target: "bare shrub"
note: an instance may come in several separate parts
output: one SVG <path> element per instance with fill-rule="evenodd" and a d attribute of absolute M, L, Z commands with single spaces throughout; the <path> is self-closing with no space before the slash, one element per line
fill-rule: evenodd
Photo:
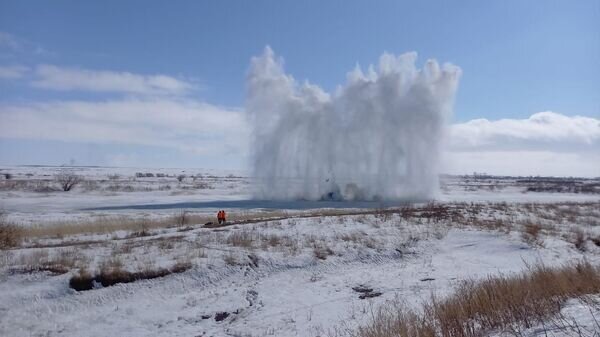
<path fill-rule="evenodd" d="M 56 183 L 57 181 L 64 192 L 66 192 L 69 191 L 75 186 L 83 181 L 82 177 L 78 175 L 68 171 L 63 171 L 55 176 Z"/>
<path fill-rule="evenodd" d="M 23 238 L 23 231 L 20 227 L 15 224 L 11 223 L 7 220 L 6 215 L 0 212 L 0 249 L 6 249 L 15 247 L 19 246 Z"/>
<path fill-rule="evenodd" d="M 178 182 L 181 182 L 179 183 L 183 182 L 186 177 L 186 175 L 182 174 L 178 175 L 177 178 Z"/>
<path fill-rule="evenodd" d="M 397 301 L 377 311 L 369 324 L 358 329 L 356 336 L 364 337 L 423 336 L 427 337 L 444 336 L 469 337 L 486 335 L 492 331 L 508 331 L 520 336 L 520 328 L 529 328 L 559 314 L 564 302 L 571 298 L 582 298 L 587 295 L 600 292 L 600 270 L 585 261 L 574 265 L 557 268 L 550 268 L 543 266 L 535 267 L 518 275 L 489 277 L 479 282 L 467 281 L 460 285 L 454 294 L 440 301 L 434 296 L 424 304 L 422 310 L 416 311 Z"/>

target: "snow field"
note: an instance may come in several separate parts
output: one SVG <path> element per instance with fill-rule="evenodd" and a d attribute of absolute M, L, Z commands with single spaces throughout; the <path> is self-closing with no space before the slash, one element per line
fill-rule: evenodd
<path fill-rule="evenodd" d="M 461 280 L 520 271 L 529 264 L 561 265 L 585 258 L 592 263 L 598 263 L 600 250 L 592 240 L 597 232 L 598 204 L 486 204 L 448 204 L 445 215 L 428 206 L 391 214 L 387 213 L 288 219 L 210 229 L 195 225 L 183 231 L 177 228 L 156 229 L 145 236 L 84 236 L 80 238 L 62 238 L 68 242 L 80 242 L 66 247 L 41 247 L 58 239 L 38 240 L 39 247 L 2 251 L 0 261 L 0 334 L 8 336 L 46 335 L 87 336 L 104 336 L 108 334 L 135 336 L 226 336 L 320 336 L 354 328 L 367 322 L 374 310 L 387 301 L 399 299 L 416 306 L 433 293 L 442 296 L 449 294 Z M 68 288 L 68 280 L 80 267 L 95 273 L 107 264 L 117 264 L 130 271 L 168 267 L 182 261 L 192 263 L 193 268 L 181 274 L 80 292 Z M 69 264 L 70 272 L 61 275 L 26 271 L 44 259 Z M 366 285 L 382 295 L 364 300 L 353 288 Z M 528 223 L 540 224 L 536 240 L 528 240 L 525 229 Z M 573 227 L 586 233 L 585 245 L 577 247 L 572 234 Z M 215 317 L 222 312 L 230 314 L 223 321 L 216 321 Z M 92 237 L 96 243 L 87 243 Z"/>

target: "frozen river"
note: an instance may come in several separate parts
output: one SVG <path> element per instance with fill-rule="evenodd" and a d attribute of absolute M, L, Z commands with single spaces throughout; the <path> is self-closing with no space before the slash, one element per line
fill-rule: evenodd
<path fill-rule="evenodd" d="M 406 203 L 401 201 L 304 201 L 285 201 L 263 200 L 247 200 L 224 200 L 191 202 L 161 203 L 153 204 L 139 204 L 112 206 L 108 206 L 83 209 L 93 211 L 126 210 L 157 210 L 180 209 L 238 209 L 301 210 L 327 208 L 347 209 L 352 208 L 356 209 L 379 208 L 398 206 Z"/>

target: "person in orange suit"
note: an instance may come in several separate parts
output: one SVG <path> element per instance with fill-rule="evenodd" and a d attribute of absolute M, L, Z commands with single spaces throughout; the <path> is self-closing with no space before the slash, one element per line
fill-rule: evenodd
<path fill-rule="evenodd" d="M 221 224 L 225 224 L 226 220 L 226 214 L 224 210 L 219 210 L 217 214 L 218 223 Z"/>

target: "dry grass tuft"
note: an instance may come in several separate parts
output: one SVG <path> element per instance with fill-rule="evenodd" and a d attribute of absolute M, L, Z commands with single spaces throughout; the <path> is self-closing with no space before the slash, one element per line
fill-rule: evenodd
<path fill-rule="evenodd" d="M 141 222 L 140 221 L 138 230 L 131 232 L 128 236 L 128 238 L 143 237 L 151 235 L 148 224 L 144 223 L 146 222 Z"/>
<path fill-rule="evenodd" d="M 234 254 L 230 253 L 223 255 L 223 259 L 226 264 L 227 265 L 231 266 L 235 266 L 240 264 L 238 261 L 238 260 Z"/>
<path fill-rule="evenodd" d="M 266 241 L 267 241 L 269 246 L 274 247 L 279 246 L 281 243 L 281 237 L 275 234 L 269 234 Z"/>
<path fill-rule="evenodd" d="M 541 230 L 542 228 L 540 224 L 528 222 L 523 225 L 523 230 L 521 233 L 522 239 L 527 243 L 532 246 L 541 246 L 543 242 L 540 237 Z"/>
<path fill-rule="evenodd" d="M 571 231 L 572 236 L 571 237 L 571 241 L 577 249 L 583 252 L 587 251 L 586 250 L 586 245 L 587 237 L 585 233 L 582 229 L 578 228 L 573 228 Z"/>
<path fill-rule="evenodd" d="M 423 307 L 422 311 L 415 311 L 398 302 L 380 309 L 369 324 L 358 329 L 357 336 L 364 337 L 387 337 L 391 336 L 416 337 L 431 337 L 440 336 L 469 337 L 482 336 L 494 331 L 506 331 L 518 336 L 522 328 L 530 328 L 558 314 L 565 301 L 572 298 L 583 298 L 587 295 L 600 293 L 600 269 L 586 262 L 582 262 L 575 265 L 556 268 L 541 266 L 535 267 L 518 275 L 489 277 L 481 281 L 467 281 L 460 286 L 454 295 L 441 300 L 433 296 Z"/>
<path fill-rule="evenodd" d="M 18 226 L 12 224 L 4 223 L 0 223 L 0 249 L 4 249 L 13 248 L 19 246 L 23 238 L 22 231 Z"/>
<path fill-rule="evenodd" d="M 283 237 L 279 235 L 272 233 L 268 233 L 270 234 L 266 234 L 260 235 L 261 244 L 261 248 L 265 250 L 269 248 L 270 247 L 278 247 L 283 245 Z"/>
<path fill-rule="evenodd" d="M 328 256 L 332 255 L 334 254 L 333 250 L 329 247 L 327 245 L 325 242 L 318 242 L 320 243 L 315 243 L 313 247 L 313 253 L 315 257 L 316 258 L 322 260 L 326 260 Z"/>
<path fill-rule="evenodd" d="M 375 239 L 371 237 L 369 237 L 367 233 L 360 231 L 352 231 L 354 232 L 343 233 L 336 235 L 336 239 L 341 240 L 345 242 L 352 242 L 354 245 L 367 247 L 368 248 L 373 249 L 379 246 L 379 242 Z"/>
<path fill-rule="evenodd" d="M 23 238 L 23 230 L 18 226 L 9 222 L 4 214 L 0 213 L 0 249 L 6 249 L 15 247 L 19 246 Z"/>
<path fill-rule="evenodd" d="M 252 231 L 243 229 L 245 230 L 237 230 L 233 232 L 227 237 L 226 242 L 233 246 L 247 248 L 251 248 L 255 239 L 255 235 Z"/>
<path fill-rule="evenodd" d="M 180 227 L 183 225 L 196 224 L 203 224 L 214 219 L 209 216 L 197 214 L 192 214 L 189 212 L 183 212 L 167 217 L 154 219 L 139 217 L 103 217 L 85 221 L 79 220 L 56 223 L 48 223 L 35 227 L 29 227 L 23 230 L 23 235 L 30 238 L 49 237 L 61 237 L 84 234 L 100 234 L 113 233 L 120 230 L 132 232 L 132 236 L 143 236 L 150 234 L 150 230 L 159 228 Z"/>
<path fill-rule="evenodd" d="M 50 252 L 47 250 L 44 249 L 40 250 L 35 250 L 31 252 L 20 254 L 18 258 L 12 261 L 12 270 L 16 272 L 25 273 L 46 271 L 56 275 L 64 274 L 77 267 L 88 262 L 88 258 L 78 250 L 72 249 L 63 249 Z"/>

